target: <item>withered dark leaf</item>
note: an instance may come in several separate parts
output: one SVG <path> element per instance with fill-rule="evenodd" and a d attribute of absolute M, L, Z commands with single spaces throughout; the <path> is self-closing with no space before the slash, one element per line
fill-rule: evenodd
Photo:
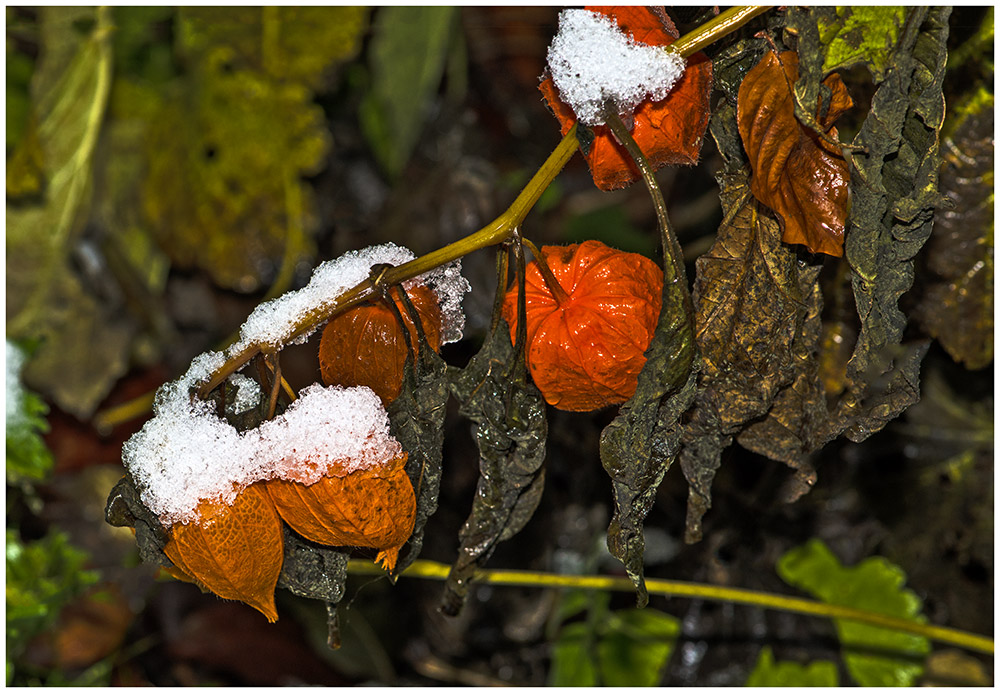
<path fill-rule="evenodd" d="M 944 142 L 944 159 L 940 174 L 940 189 L 954 204 L 953 209 L 939 212 L 927 249 L 927 267 L 935 277 L 923 298 L 919 311 L 921 321 L 929 334 L 939 340 L 951 357 L 972 369 L 981 369 L 993 361 L 994 303 L 993 289 L 994 257 L 993 235 L 994 231 L 994 117 L 993 94 L 984 94 L 984 90 L 956 109 L 958 122 Z"/>
<path fill-rule="evenodd" d="M 476 440 L 480 455 L 480 476 L 471 512 L 460 533 L 459 554 L 449 575 L 441 610 L 448 615 L 457 614 L 466 599 L 469 580 L 477 567 L 488 559 L 498 542 L 509 538 L 522 529 L 536 509 L 544 483 L 544 462 L 547 431 L 545 402 L 537 388 L 526 380 L 526 370 L 520 356 L 515 353 L 507 324 L 501 318 L 482 347 L 465 369 L 452 373 L 451 390 L 461 403 L 459 412 L 476 423 Z"/>
<path fill-rule="evenodd" d="M 390 431 L 408 453 L 406 468 L 416 496 L 416 515 L 412 535 L 402 550 L 395 571 L 397 575 L 419 556 L 423 542 L 424 526 L 437 507 L 442 471 L 443 426 L 449 394 L 446 364 L 429 345 L 423 335 L 419 334 L 419 356 L 414 360 L 411 354 L 405 362 L 402 392 L 387 408 L 390 420 Z"/>
<path fill-rule="evenodd" d="M 696 262 L 695 297 L 697 343 L 701 354 L 699 390 L 685 433 L 681 464 L 690 487 L 687 539 L 694 542 L 700 535 L 700 517 L 710 505 L 710 485 L 722 451 L 745 426 L 767 414 L 779 393 L 797 379 L 803 345 L 801 337 L 808 314 L 808 302 L 818 271 L 799 265 L 794 252 L 780 241 L 778 224 L 761 212 L 749 190 L 746 171 L 719 175 L 725 216 L 712 249 Z M 757 451 L 800 468 L 807 463 L 800 455 L 790 455 L 788 449 L 796 443 L 786 439 L 772 449 L 769 445 Z M 717 116 L 720 121 L 728 115 L 722 110 Z"/>
<path fill-rule="evenodd" d="M 786 51 L 778 55 L 768 51 L 758 64 L 745 77 L 739 90 L 738 109 L 739 130 L 753 170 L 751 189 L 756 198 L 775 212 L 782 227 L 784 242 L 804 244 L 812 251 L 841 257 L 848 207 L 848 166 L 838 147 L 830 141 L 836 139 L 837 131 L 833 124 L 853 104 L 839 75 L 832 74 L 822 82 L 829 89 L 830 97 L 825 112 L 815 114 L 824 136 L 797 120 L 792 86 L 797 79 L 798 57 L 794 51 Z"/>

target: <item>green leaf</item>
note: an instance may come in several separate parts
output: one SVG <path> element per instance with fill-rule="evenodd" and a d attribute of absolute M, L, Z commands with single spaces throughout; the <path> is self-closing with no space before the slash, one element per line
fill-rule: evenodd
<path fill-rule="evenodd" d="M 309 234 L 317 224 L 312 209 L 311 187 L 300 178 L 317 172 L 325 160 L 331 142 L 322 109 L 313 103 L 313 92 L 299 83 L 277 81 L 263 74 L 236 66 L 234 49 L 224 45 L 207 52 L 161 99 L 145 141 L 148 172 L 143 185 L 144 212 L 157 238 L 177 266 L 203 268 L 219 285 L 241 291 L 254 291 L 277 274 L 277 265 L 311 255 Z"/>
<path fill-rule="evenodd" d="M 660 682 L 665 667 L 673 651 L 676 639 L 680 632 L 680 622 L 672 616 L 653 609 L 618 610 L 612 613 L 597 645 L 597 656 L 603 686 L 655 686 Z"/>
<path fill-rule="evenodd" d="M 552 646 L 551 668 L 549 672 L 548 685 L 557 687 L 568 686 L 592 687 L 598 685 L 597 669 L 591 652 L 592 640 L 591 629 L 589 623 L 579 622 L 565 626 Z"/>
<path fill-rule="evenodd" d="M 900 6 L 844 6 L 826 9 L 818 22 L 821 42 L 827 47 L 822 70 L 829 72 L 862 64 L 869 68 L 877 83 L 882 81 L 907 14 L 907 8 Z"/>
<path fill-rule="evenodd" d="M 813 661 L 806 665 L 789 661 L 776 662 L 770 646 L 765 646 L 761 651 L 759 658 L 745 685 L 749 687 L 834 687 L 838 685 L 837 664 L 824 660 Z"/>
<path fill-rule="evenodd" d="M 7 682 L 11 681 L 20 656 L 32 638 L 53 624 L 63 606 L 97 580 L 96 573 L 82 569 L 88 555 L 70 545 L 67 536 L 59 532 L 51 532 L 41 540 L 24 543 L 15 530 L 8 529 L 6 533 L 6 610 Z"/>
<path fill-rule="evenodd" d="M 40 481 L 47 477 L 53 466 L 53 458 L 40 435 L 50 430 L 46 418 L 48 407 L 37 395 L 24 389 L 20 381 L 22 369 L 26 355 L 20 347 L 8 340 L 6 344 L 7 381 L 6 400 L 7 413 L 6 418 L 6 476 L 8 484 L 17 484 L 24 481 Z"/>
<path fill-rule="evenodd" d="M 394 177 L 401 173 L 419 138 L 428 114 L 431 99 L 440 84 L 458 16 L 458 9 L 453 7 L 407 6 L 381 7 L 375 17 L 369 57 L 371 88 L 361 105 L 360 114 L 362 129 L 379 162 L 389 175 Z"/>
<path fill-rule="evenodd" d="M 608 595 L 586 595 L 590 602 L 587 620 L 566 625 L 560 631 L 553 644 L 552 659 L 548 682 L 552 686 L 652 686 L 659 684 L 680 632 L 680 623 L 676 618 L 654 609 L 631 609 L 607 611 Z"/>
<path fill-rule="evenodd" d="M 464 370 L 454 372 L 450 389 L 460 403 L 460 413 L 476 423 L 476 441 L 480 454 L 480 474 L 471 512 L 459 534 L 459 554 L 449 574 L 441 609 L 450 616 L 458 613 L 467 595 L 468 582 L 476 568 L 487 561 L 498 542 L 508 539 L 520 531 L 532 516 L 540 500 L 544 485 L 544 462 L 547 431 L 545 402 L 537 388 L 527 380 L 523 357 L 515 352 L 506 322 L 500 319 L 482 347 Z"/>
<path fill-rule="evenodd" d="M 915 593 L 903 587 L 907 576 L 899 567 L 880 557 L 869 558 L 850 568 L 844 567 L 822 541 L 815 539 L 784 554 L 777 563 L 777 572 L 786 582 L 807 592 L 827 603 L 852 607 L 921 622 L 927 621 L 921 614 L 922 602 Z M 845 620 L 836 619 L 835 624 L 848 670 L 857 683 L 863 686 L 911 686 L 923 670 L 922 660 L 930 650 L 929 641 L 923 637 Z"/>
<path fill-rule="evenodd" d="M 332 67 L 352 59 L 357 55 L 365 32 L 369 7 L 317 7 L 265 6 L 261 7 L 183 7 L 182 44 L 186 55 L 200 59 L 221 46 L 231 47 L 234 65 L 266 75 L 276 81 L 300 83 L 312 89 L 321 88 Z"/>
<path fill-rule="evenodd" d="M 26 380 L 66 410 L 81 417 L 88 416 L 126 368 L 132 328 L 116 313 L 119 307 L 91 296 L 74 270 L 70 257 L 88 216 L 92 183 L 92 161 L 103 119 L 111 81 L 110 21 L 108 9 L 66 8 L 42 8 L 41 15 L 42 54 L 32 79 L 32 99 L 43 178 L 42 198 L 7 206 L 7 335 L 41 342 L 25 374 Z M 22 141 L 22 146 L 32 146 L 31 136 Z"/>

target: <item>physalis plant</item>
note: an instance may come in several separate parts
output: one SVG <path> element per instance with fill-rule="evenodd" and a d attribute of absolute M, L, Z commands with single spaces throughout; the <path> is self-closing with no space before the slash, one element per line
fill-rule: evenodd
<path fill-rule="evenodd" d="M 378 299 L 335 315 L 326 323 L 318 353 L 322 381 L 294 393 L 281 378 L 277 355 L 286 344 L 303 342 L 340 295 L 368 280 L 381 267 L 397 266 L 415 258 L 408 250 L 389 244 L 353 252 L 318 266 L 308 286 L 257 307 L 242 327 L 239 340 L 224 353 L 209 352 L 194 359 L 186 374 L 158 391 L 152 419 L 124 445 L 125 482 L 133 495 L 126 518 L 147 512 L 159 550 L 145 553 L 177 579 L 192 581 L 224 598 L 244 601 L 273 621 L 277 619 L 274 596 L 285 561 L 285 543 L 290 536 L 322 546 L 366 550 L 390 573 L 414 529 L 418 498 L 407 470 L 408 451 L 391 434 L 387 407 L 400 395 L 406 364 L 417 362 L 421 345 L 433 350 L 461 338 L 464 321 L 460 303 L 469 286 L 455 260 L 391 288 Z M 563 11 L 542 91 L 566 133 L 577 122 L 593 131 L 587 158 L 597 187 L 611 190 L 639 179 L 637 167 L 604 124 L 609 109 L 629 125 L 653 166 L 696 162 L 707 122 L 712 63 L 699 54 L 688 60 L 664 47 L 678 37 L 675 27 L 662 11 L 645 7 Z M 589 241 L 574 246 L 544 246 L 497 303 L 515 344 L 523 318 L 528 339 L 523 351 L 534 384 L 550 405 L 572 411 L 588 411 L 626 402 L 635 392 L 661 309 L 664 275 L 659 265 L 648 258 Z M 207 397 L 200 390 L 239 355 L 254 351 L 262 385 L 245 373 L 233 372 Z"/>

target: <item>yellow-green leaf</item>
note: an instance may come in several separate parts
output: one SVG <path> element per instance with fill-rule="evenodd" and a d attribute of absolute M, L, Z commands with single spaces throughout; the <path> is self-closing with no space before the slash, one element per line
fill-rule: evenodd
<path fill-rule="evenodd" d="M 903 587 L 906 577 L 901 568 L 880 557 L 867 558 L 853 567 L 845 567 L 822 541 L 815 539 L 784 554 L 777 563 L 777 570 L 782 579 L 827 603 L 852 607 L 925 623 L 921 600 L 915 593 Z M 834 620 L 848 670 L 856 682 L 863 686 L 911 686 L 923 671 L 922 659 L 930 650 L 929 641 L 923 637 L 851 621 Z"/>
<path fill-rule="evenodd" d="M 906 8 L 901 6 L 873 6 L 844 6 L 835 8 L 835 16 L 821 19 L 819 23 L 820 37 L 823 44 L 828 44 L 823 67 L 826 72 L 851 67 L 858 64 L 866 64 L 877 81 L 881 81 L 893 51 L 898 43 L 898 38 L 906 17 Z"/>
<path fill-rule="evenodd" d="M 818 660 L 805 664 L 789 661 L 775 661 L 773 652 L 769 646 L 765 646 L 761 651 L 759 658 L 745 685 L 749 687 L 834 687 L 838 685 L 836 663 L 825 660 Z"/>

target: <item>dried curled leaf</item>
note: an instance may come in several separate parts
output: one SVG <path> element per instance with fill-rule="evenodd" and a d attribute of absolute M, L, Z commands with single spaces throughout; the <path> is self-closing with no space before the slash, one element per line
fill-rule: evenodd
<path fill-rule="evenodd" d="M 712 63 L 702 52 L 690 57 L 684 74 L 664 100 L 644 103 L 635 110 L 632 134 L 654 169 L 667 165 L 689 165 L 697 163 L 710 112 L 709 99 L 712 89 Z M 623 147 L 618 143 L 608 127 L 600 126 L 593 129 L 594 140 L 585 153 L 595 184 L 601 190 L 612 190 L 624 187 L 641 178 L 639 170 Z M 610 17 L 616 21 L 623 32 L 638 42 L 648 45 L 670 45 L 679 35 L 674 24 L 660 7 L 586 7 L 590 11 Z M 560 123 L 562 134 L 567 133 L 577 120 L 572 109 L 560 100 L 552 78 L 547 76 L 539 86 L 545 100 Z"/>
<path fill-rule="evenodd" d="M 192 577 L 201 585 L 223 598 L 242 601 L 255 608 L 273 622 L 278 618 L 274 600 L 274 592 L 282 566 L 283 554 L 282 526 L 274 506 L 264 489 L 256 484 L 243 489 L 231 506 L 202 505 L 200 523 L 175 524 L 163 551 L 182 573 Z"/>
<path fill-rule="evenodd" d="M 769 52 L 744 78 L 739 91 L 737 119 L 741 136 L 753 170 L 751 189 L 756 198 L 775 212 L 782 227 L 784 243 L 803 243 L 811 251 L 840 257 L 843 253 L 845 223 L 849 209 L 849 177 L 848 164 L 834 143 L 838 131 L 832 125 L 853 103 L 840 77 L 833 73 L 822 82 L 830 91 L 829 103 L 816 116 L 825 138 L 796 119 L 792 87 L 798 76 L 798 55 L 790 50 L 779 55 Z"/>
<path fill-rule="evenodd" d="M 540 252 L 569 299 L 562 302 L 550 291 L 536 261 L 529 264 L 525 279 L 527 342 L 527 358 L 533 380 L 549 404 L 566 411 L 589 411 L 624 402 L 635 393 L 639 373 L 646 361 L 645 352 L 652 339 L 662 303 L 663 272 L 652 260 L 637 254 L 620 251 L 593 240 L 567 246 L 544 246 Z M 516 336 L 518 288 L 514 287 L 504 298 L 503 316 L 510 326 L 512 341 Z"/>
<path fill-rule="evenodd" d="M 395 565 L 399 551 L 413 531 L 416 503 L 413 487 L 405 471 L 406 453 L 385 465 L 346 473 L 334 468 L 320 481 L 308 486 L 297 482 L 278 479 L 266 482 L 265 486 L 281 517 L 291 528 L 307 539 L 323 545 L 374 548 L 380 551 L 375 560 L 391 571 Z"/>
<path fill-rule="evenodd" d="M 383 304 L 363 305 L 336 316 L 327 325 L 322 335 L 319 354 L 321 372 L 325 385 L 366 386 L 372 389 L 386 405 L 398 397 L 401 390 L 407 353 L 411 350 L 416 355 L 418 341 L 416 328 L 406 308 L 397 297 L 395 303 L 409 333 L 409 347 L 401 326 L 392 309 Z M 434 292 L 426 286 L 418 285 L 407 292 L 420 318 L 427 342 L 435 352 L 440 350 L 442 313 Z"/>

